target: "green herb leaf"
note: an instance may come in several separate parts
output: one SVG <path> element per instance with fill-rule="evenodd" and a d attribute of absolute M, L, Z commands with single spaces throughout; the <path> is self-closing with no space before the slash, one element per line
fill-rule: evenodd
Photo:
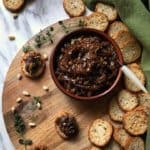
<path fill-rule="evenodd" d="M 63 23 L 63 21 L 58 21 L 58 22 L 61 26 Z"/>
<path fill-rule="evenodd" d="M 19 139 L 19 143 L 22 145 L 32 145 L 33 141 L 32 143 L 32 140 L 28 139 Z"/>
<path fill-rule="evenodd" d="M 34 95 L 33 100 L 36 104 L 38 103 L 42 104 L 41 103 L 40 97 L 38 97 L 35 96 Z"/>
<path fill-rule="evenodd" d="M 39 34 L 35 37 L 36 47 L 40 48 L 44 43 L 46 43 L 47 40 L 45 36 L 41 34 Z"/>
<path fill-rule="evenodd" d="M 53 43 L 52 34 L 51 33 L 51 29 L 46 32 L 47 38 L 47 40 L 51 42 L 52 43 Z"/>
<path fill-rule="evenodd" d="M 24 46 L 22 50 L 23 50 L 24 53 L 26 53 L 33 50 L 31 46 L 27 45 L 28 46 Z"/>
<path fill-rule="evenodd" d="M 23 135 L 25 133 L 26 129 L 26 127 L 24 121 L 20 115 L 16 112 L 14 114 L 14 126 L 17 132 L 21 135 Z"/>
<path fill-rule="evenodd" d="M 60 24 L 62 28 L 65 32 L 65 33 L 69 33 L 69 31 L 67 27 L 66 26 L 63 21 L 59 21 L 58 24 L 59 22 L 59 26 Z"/>
<path fill-rule="evenodd" d="M 79 27 L 84 27 L 84 21 L 83 20 L 79 20 Z"/>
<path fill-rule="evenodd" d="M 54 31 L 54 28 L 52 27 L 50 27 L 50 31 Z"/>

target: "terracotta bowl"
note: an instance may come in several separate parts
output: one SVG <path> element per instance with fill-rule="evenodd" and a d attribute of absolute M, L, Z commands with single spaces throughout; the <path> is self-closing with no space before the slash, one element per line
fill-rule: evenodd
<path fill-rule="evenodd" d="M 101 100 L 112 95 L 117 89 L 120 84 L 119 84 L 121 80 L 122 74 L 121 68 L 119 69 L 118 74 L 115 81 L 114 82 L 108 89 L 103 92 L 98 94 L 99 95 L 91 96 L 80 96 L 73 94 L 72 93 L 67 91 L 59 82 L 55 74 L 56 60 L 56 54 L 58 54 L 59 53 L 61 48 L 63 47 L 64 43 L 65 43 L 71 39 L 82 35 L 89 35 L 98 36 L 102 38 L 103 38 L 111 43 L 116 51 L 117 54 L 119 59 L 119 63 L 122 64 L 123 64 L 123 60 L 122 57 L 121 52 L 118 46 L 115 42 L 115 41 L 110 38 L 106 33 L 102 32 L 99 31 L 94 29 L 84 28 L 85 29 L 80 29 L 72 32 L 63 37 L 58 43 L 54 49 L 50 57 L 50 70 L 52 78 L 57 87 L 65 94 L 77 100 L 84 100 L 88 101 Z"/>

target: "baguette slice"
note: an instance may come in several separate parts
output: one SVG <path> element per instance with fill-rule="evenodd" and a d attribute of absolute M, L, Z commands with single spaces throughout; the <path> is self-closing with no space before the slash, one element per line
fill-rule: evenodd
<path fill-rule="evenodd" d="M 123 150 L 121 146 L 114 140 L 112 139 L 109 143 L 104 149 L 105 150 Z"/>
<path fill-rule="evenodd" d="M 109 22 L 108 23 L 108 19 L 106 15 L 102 13 L 92 13 L 92 14 L 86 17 L 85 21 L 85 25 L 89 28 L 93 28 L 101 31 L 105 31 L 108 26 Z"/>
<path fill-rule="evenodd" d="M 29 52 L 24 54 L 21 61 L 21 68 L 23 72 L 27 77 L 32 78 L 37 78 L 41 76 L 44 72 L 46 65 L 45 61 L 40 53 L 35 51 L 29 51 Z M 39 67 L 38 67 L 36 71 L 33 71 L 35 72 L 31 74 L 30 72 L 29 74 L 29 70 L 28 72 L 26 68 L 27 64 L 27 60 L 31 59 L 32 58 L 37 58 L 39 59 L 41 63 Z M 30 66 L 35 63 L 34 61 L 38 59 L 35 59 L 32 63 L 30 60 Z"/>
<path fill-rule="evenodd" d="M 145 111 L 141 109 L 141 106 L 140 106 L 135 109 L 131 111 L 126 113 L 123 118 L 123 123 L 124 127 L 131 135 L 135 135 L 135 136 L 143 134 L 146 132 L 148 123 L 148 117 Z"/>
<path fill-rule="evenodd" d="M 108 33 L 109 36 L 114 39 L 116 38 L 119 31 L 129 31 L 128 28 L 125 24 L 120 21 L 116 21 L 114 22 L 109 26 Z"/>
<path fill-rule="evenodd" d="M 12 12 L 17 12 L 18 11 L 24 6 L 25 2 L 24 0 L 3 0 L 4 6 L 9 10 Z"/>
<path fill-rule="evenodd" d="M 102 147 L 100 146 L 105 146 L 109 141 L 111 138 L 111 137 L 113 130 L 112 125 L 107 121 L 100 119 L 96 119 L 98 120 L 95 120 L 92 124 L 89 129 L 88 136 L 91 143 L 97 146 Z"/>
<path fill-rule="evenodd" d="M 128 66 L 130 70 L 131 68 L 131 72 L 132 70 L 134 74 L 135 72 L 135 74 L 139 80 L 140 80 L 143 85 L 145 84 L 145 79 L 146 81 L 145 76 L 140 66 L 140 65 L 134 63 L 129 65 Z M 137 92 L 141 91 L 141 89 L 135 85 L 135 83 L 127 77 L 125 75 L 124 80 L 125 86 L 129 91 L 133 92 Z"/>
<path fill-rule="evenodd" d="M 114 129 L 113 138 L 124 148 L 132 138 L 126 131 L 124 128 L 116 128 Z"/>
<path fill-rule="evenodd" d="M 117 10 L 112 6 L 105 4 L 101 3 L 97 3 L 96 6 L 95 11 L 101 13 L 105 14 L 108 18 L 109 21 L 113 21 L 116 20 L 117 16 Z"/>
<path fill-rule="evenodd" d="M 140 59 L 141 53 L 141 48 L 138 42 L 133 40 L 130 40 L 125 43 L 124 44 L 122 48 L 121 49 L 122 54 L 124 62 L 124 63 L 128 64 L 133 62 L 137 60 L 139 57 Z"/>
<path fill-rule="evenodd" d="M 63 3 L 64 8 L 67 14 L 71 17 L 78 17 L 83 15 L 85 11 L 85 6 L 82 0 L 64 0 Z"/>
<path fill-rule="evenodd" d="M 144 143 L 143 139 L 139 137 L 136 137 L 132 139 L 132 141 L 131 139 L 127 145 L 126 144 L 125 150 L 145 150 L 144 145 Z"/>
<path fill-rule="evenodd" d="M 115 96 L 111 101 L 109 105 L 109 114 L 111 119 L 115 121 L 122 122 L 124 113 L 120 108 L 118 104 L 117 99 Z"/>
<path fill-rule="evenodd" d="M 119 48 L 123 48 L 126 44 L 128 40 L 129 41 L 131 42 L 131 41 L 135 42 L 136 40 L 132 34 L 128 31 L 120 30 L 122 31 L 118 31 L 118 33 L 117 33 L 115 38 L 114 39 L 117 44 L 118 44 Z"/>
<path fill-rule="evenodd" d="M 120 91 L 118 95 L 118 100 L 119 106 L 120 106 L 122 110 L 127 111 L 129 111 L 133 109 L 138 105 L 138 101 L 137 96 L 133 93 L 132 93 L 125 89 L 124 89 Z"/>
<path fill-rule="evenodd" d="M 66 112 L 61 112 L 61 114 L 60 112 L 55 120 L 55 128 L 58 134 L 64 139 L 69 139 L 73 137 L 77 136 L 77 135 L 79 131 L 78 125 L 76 119 L 73 115 Z"/>

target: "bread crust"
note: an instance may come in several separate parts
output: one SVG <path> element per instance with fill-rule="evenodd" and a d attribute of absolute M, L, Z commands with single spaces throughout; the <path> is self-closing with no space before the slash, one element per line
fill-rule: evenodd
<path fill-rule="evenodd" d="M 105 4 L 99 2 L 99 3 L 96 4 L 96 6 L 95 11 L 100 13 L 104 13 L 108 18 L 109 21 L 113 21 L 116 20 L 117 16 L 117 10 L 112 6 Z"/>
<path fill-rule="evenodd" d="M 41 54 L 37 52 L 33 51 L 29 51 L 29 52 L 24 54 L 21 61 L 21 69 L 22 71 L 25 75 L 26 76 L 30 78 L 37 78 L 43 74 L 46 66 L 45 60 L 43 59 Z M 41 63 L 42 61 L 42 66 L 40 67 L 36 73 L 31 75 L 30 73 L 26 71 L 26 61 L 25 60 L 31 55 L 39 55 L 40 57 Z"/>
<path fill-rule="evenodd" d="M 96 119 L 91 125 L 88 131 L 88 137 L 90 142 L 96 146 L 101 147 L 101 146 L 105 146 L 110 140 L 113 132 L 113 129 L 111 123 L 108 122 L 108 121 L 101 119 Z M 98 130 L 100 132 L 101 129 L 101 133 L 104 134 L 104 135 L 103 135 L 100 137 L 100 134 L 97 133 Z M 94 134 L 98 135 L 99 137 L 96 136 L 96 138 L 100 138 L 98 140 L 95 139 L 95 135 L 93 135 L 93 132 L 94 130 Z M 97 124 L 99 126 L 99 130 L 98 128 L 96 132 L 96 130 Z M 104 126 L 104 123 L 106 127 L 103 126 L 102 128 L 102 123 Z M 103 136 L 105 135 L 105 137 Z"/>
<path fill-rule="evenodd" d="M 143 134 L 146 132 L 148 123 L 148 117 L 145 111 L 144 112 L 144 107 L 142 110 L 142 106 L 140 106 L 138 107 L 133 110 L 126 113 L 123 118 L 123 123 L 124 127 L 130 134 L 135 136 Z"/>
<path fill-rule="evenodd" d="M 19 12 L 17 11 L 21 10 L 25 3 L 25 0 L 16 0 L 15 2 L 12 0 L 3 0 L 4 5 L 9 11 L 14 12 Z"/>
<path fill-rule="evenodd" d="M 101 13 L 93 12 L 95 13 L 93 13 L 85 18 L 85 26 L 87 26 L 89 28 L 93 28 L 101 31 L 105 31 L 107 28 L 109 23 L 108 20 L 107 16 L 105 14 Z"/>
<path fill-rule="evenodd" d="M 85 12 L 86 8 L 85 10 L 85 6 L 82 0 L 73 1 L 72 0 L 63 0 L 63 5 L 64 9 L 66 12 L 70 17 L 77 17 L 82 16 Z M 70 8 L 69 4 L 70 6 L 70 1 L 72 1 L 73 4 L 74 2 L 74 6 L 72 3 L 72 7 L 74 8 Z M 80 10 L 78 7 L 79 10 L 77 12 L 77 4 L 79 8 L 80 6 Z"/>

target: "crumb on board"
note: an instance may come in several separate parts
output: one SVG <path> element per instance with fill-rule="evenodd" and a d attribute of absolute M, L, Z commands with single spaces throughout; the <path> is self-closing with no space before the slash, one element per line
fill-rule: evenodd
<path fill-rule="evenodd" d="M 20 97 L 19 96 L 16 100 L 17 103 L 21 103 L 23 99 Z"/>
<path fill-rule="evenodd" d="M 43 86 L 43 90 L 48 91 L 49 91 L 49 87 L 45 85 Z"/>
<path fill-rule="evenodd" d="M 20 80 L 22 79 L 22 76 L 19 72 L 17 75 L 17 79 Z"/>
<path fill-rule="evenodd" d="M 11 34 L 10 35 L 9 33 L 8 38 L 10 41 L 14 41 L 16 39 L 15 35 Z"/>
<path fill-rule="evenodd" d="M 25 96 L 30 96 L 30 93 L 28 91 L 24 91 L 21 93 Z"/>

